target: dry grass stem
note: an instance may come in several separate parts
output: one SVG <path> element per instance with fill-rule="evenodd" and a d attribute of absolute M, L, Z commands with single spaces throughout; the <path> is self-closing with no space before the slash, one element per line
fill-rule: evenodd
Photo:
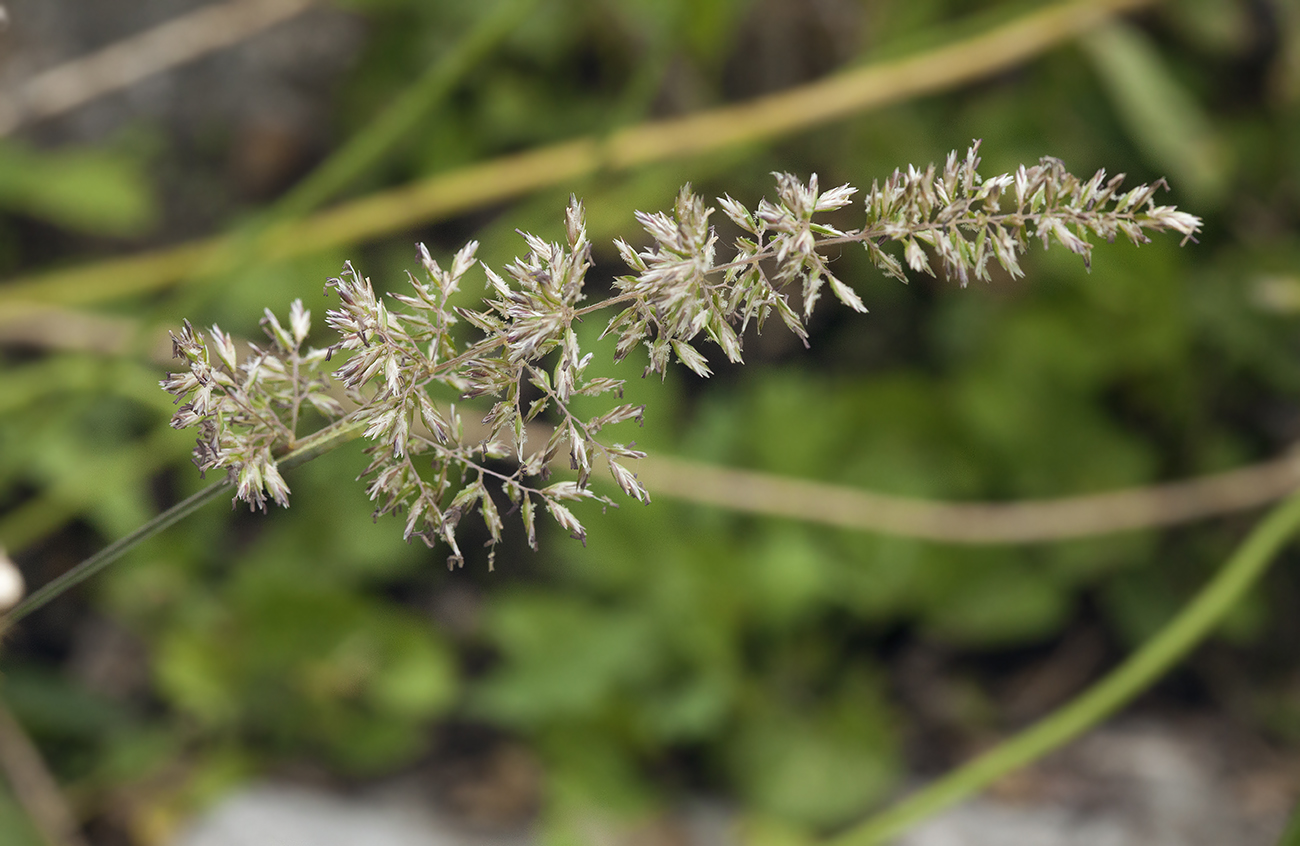
<path fill-rule="evenodd" d="M 1151 5 L 1154 0 L 1074 0 L 1045 7 L 975 36 L 905 58 L 871 64 L 769 96 L 696 114 L 628 127 L 604 140 L 581 138 L 436 174 L 413 184 L 371 194 L 275 229 L 266 237 L 266 258 L 285 258 L 386 236 L 546 187 L 568 183 L 600 169 L 618 170 L 777 137 L 924 94 L 947 90 L 1014 66 L 1094 28 L 1113 16 Z M 25 301 L 71 305 L 105 301 L 165 287 L 217 257 L 225 240 L 215 237 L 133 256 L 11 280 L 0 289 L 0 315 L 10 314 Z"/>
<path fill-rule="evenodd" d="M 73 812 L 37 748 L 6 706 L 0 701 L 0 766 L 13 792 L 35 828 L 49 846 L 88 846 Z"/>
<path fill-rule="evenodd" d="M 1258 508 L 1273 503 L 1300 487 L 1300 454 L 1293 450 L 1278 458 L 1229 471 L 1169 483 L 1060 499 L 978 503 L 947 502 L 889 495 L 844 486 L 721 467 L 650 454 L 638 466 L 639 477 L 657 495 L 759 515 L 950 544 L 1018 544 L 1059 541 L 1184 524 L 1211 517 Z"/>
<path fill-rule="evenodd" d="M 230 0 L 211 4 L 186 13 L 146 31 L 124 39 L 92 53 L 37 74 L 19 85 L 9 98 L 0 101 L 0 136 L 9 134 L 24 125 L 59 115 L 112 92 L 123 89 L 151 76 L 236 44 L 276 24 L 301 14 L 312 5 L 313 0 Z"/>

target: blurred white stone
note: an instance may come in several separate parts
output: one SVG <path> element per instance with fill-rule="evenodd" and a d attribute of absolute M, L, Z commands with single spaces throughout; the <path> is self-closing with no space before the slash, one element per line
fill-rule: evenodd
<path fill-rule="evenodd" d="M 194 823 L 173 846 L 369 846 L 525 846 L 529 841 L 521 835 L 486 834 L 458 829 L 412 799 L 392 796 L 356 798 L 341 796 L 317 789 L 276 784 L 253 785 L 227 798 Z"/>
<path fill-rule="evenodd" d="M 1010 796 L 981 796 L 917 826 L 897 841 L 897 846 L 1005 846 L 1010 843 L 1049 846 L 1274 846 L 1285 822 L 1287 786 L 1278 782 L 1277 801 L 1251 800 L 1247 775 L 1225 760 L 1225 739 L 1163 723 L 1135 721 L 1099 729 L 1017 777 Z M 1284 780 L 1282 774 L 1263 772 L 1256 779 Z"/>
<path fill-rule="evenodd" d="M 25 593 L 25 583 L 20 571 L 4 550 L 0 547 L 0 612 L 11 608 L 21 600 Z"/>
<path fill-rule="evenodd" d="M 923 823 L 899 838 L 893 846 L 1230 846 L 1273 846 L 1280 835 L 1294 790 L 1294 773 L 1239 756 L 1235 738 L 1206 726 L 1132 720 L 1101 729 L 997 786 L 993 791 Z M 464 828 L 445 819 L 429 806 L 427 789 L 416 783 L 394 785 L 359 796 L 342 796 L 318 789 L 270 783 L 248 788 L 222 801 L 169 846 L 535 846 L 536 839 L 522 829 L 492 834 Z M 663 825 L 627 838 L 593 823 L 590 842 L 615 846 L 667 844 L 674 846 L 735 846 L 734 814 L 717 804 L 702 803 L 680 809 Z"/>

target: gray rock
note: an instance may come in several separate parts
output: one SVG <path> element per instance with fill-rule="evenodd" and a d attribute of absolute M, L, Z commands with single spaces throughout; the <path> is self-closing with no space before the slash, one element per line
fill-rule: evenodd
<path fill-rule="evenodd" d="M 375 794 L 362 797 L 341 796 L 320 789 L 272 783 L 255 784 L 230 796 L 194 822 L 191 828 L 175 841 L 174 846 L 372 846 L 524 846 L 529 842 L 523 833 L 504 834 L 469 831 L 455 826 L 410 795 Z"/>

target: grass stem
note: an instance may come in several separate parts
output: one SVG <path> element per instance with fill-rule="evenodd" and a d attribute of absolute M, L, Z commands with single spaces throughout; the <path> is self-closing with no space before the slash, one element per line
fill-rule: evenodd
<path fill-rule="evenodd" d="M 1300 528 L 1300 494 L 1294 494 L 1271 510 L 1234 552 L 1215 577 L 1164 628 L 1108 676 L 1048 717 L 887 809 L 828 841 L 825 846 L 869 846 L 886 842 L 938 812 L 972 796 L 1002 776 L 1039 759 L 1096 726 L 1148 688 L 1210 634 L 1227 613 L 1266 570 L 1270 562 Z"/>

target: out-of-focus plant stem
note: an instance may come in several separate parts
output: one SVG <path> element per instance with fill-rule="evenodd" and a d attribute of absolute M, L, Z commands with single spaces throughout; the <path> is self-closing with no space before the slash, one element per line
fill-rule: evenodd
<path fill-rule="evenodd" d="M 1010 68 L 1067 40 L 1089 31 L 1112 17 L 1152 4 L 1155 0 L 1072 0 L 1043 8 L 969 38 L 900 59 L 866 65 L 802 86 L 719 109 L 627 127 L 604 138 L 580 138 L 433 175 L 413 184 L 375 193 L 297 221 L 286 221 L 267 230 L 261 243 L 261 258 L 280 259 L 384 236 L 546 187 L 563 184 L 602 169 L 616 171 L 773 138 L 925 94 L 940 91 Z M 35 303 L 72 305 L 104 301 L 163 288 L 218 258 L 226 238 L 211 238 L 134 256 L 12 280 L 0 288 L 0 320 L 19 317 Z"/>
<path fill-rule="evenodd" d="M 1289 821 L 1279 841 L 1278 846 L 1300 846 L 1300 803 L 1297 803 Z"/>
<path fill-rule="evenodd" d="M 928 786 L 846 832 L 826 842 L 826 846 L 867 846 L 884 843 L 946 808 L 972 796 L 997 779 L 1044 756 L 1097 725 L 1148 688 L 1214 630 L 1225 615 L 1265 571 L 1272 560 L 1300 528 L 1300 494 L 1294 494 L 1267 514 L 1235 551 L 1214 578 L 1162 630 L 1110 674 L 1082 694 L 1035 725 L 981 755 Z"/>
<path fill-rule="evenodd" d="M 1203 476 L 1100 493 L 1002 502 L 947 501 L 900 496 L 843 485 L 707 464 L 653 453 L 641 460 L 637 472 L 655 495 L 737 511 L 945 544 L 1000 545 L 1055 542 L 1181 524 L 1269 505 L 1300 487 L 1300 453 L 1293 449 L 1274 459 Z"/>
<path fill-rule="evenodd" d="M 0 103 L 0 136 L 8 135 L 25 124 L 57 116 L 114 91 L 120 90 L 156 74 L 236 44 L 283 21 L 291 19 L 310 8 L 313 0 L 237 0 L 233 2 L 211 3 L 183 13 L 155 27 L 127 37 L 98 50 L 32 76 L 7 94 L 5 102 Z"/>
<path fill-rule="evenodd" d="M 383 159 L 393 148 L 411 133 L 436 105 L 444 101 L 459 82 L 507 36 L 537 0 L 500 0 L 496 7 L 448 52 L 433 62 L 417 80 L 400 93 L 398 97 L 307 176 L 239 231 L 219 243 L 202 275 L 215 275 L 235 271 L 255 260 L 272 243 L 267 236 L 279 225 L 302 217 L 335 197 L 352 182 Z"/>
<path fill-rule="evenodd" d="M 73 811 L 37 747 L 4 702 L 0 700 L 0 767 L 14 795 L 19 801 L 33 826 L 48 846 L 88 846 Z"/>

